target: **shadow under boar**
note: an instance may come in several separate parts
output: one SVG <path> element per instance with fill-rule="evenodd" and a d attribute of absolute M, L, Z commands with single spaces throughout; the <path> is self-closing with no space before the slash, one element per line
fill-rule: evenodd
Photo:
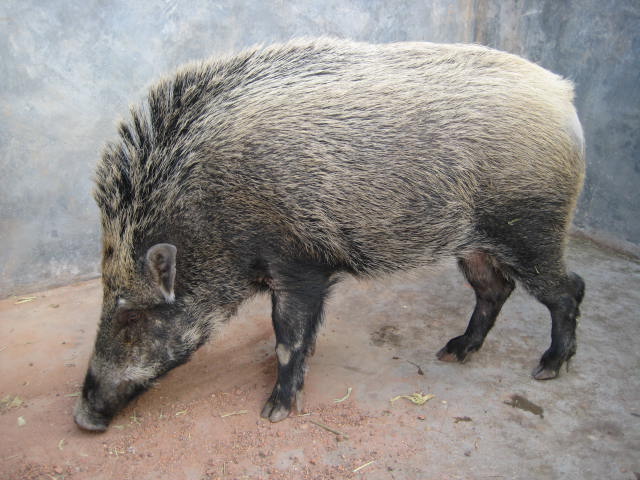
<path fill-rule="evenodd" d="M 476 295 L 476 306 L 465 333 L 449 341 L 437 354 L 441 360 L 462 362 L 481 347 L 502 306 L 518 282 L 551 311 L 551 344 L 532 374 L 538 380 L 553 378 L 576 351 L 575 327 L 584 290 L 582 278 L 566 270 L 563 257 L 568 228 L 585 173 L 583 132 L 574 108 L 571 83 L 519 57 L 478 46 L 407 43 L 376 45 L 339 40 L 296 40 L 186 67 L 155 85 L 144 102 L 119 127 L 119 141 L 108 145 L 97 167 L 95 197 L 100 210 L 103 236 L 103 305 L 97 338 L 74 419 L 83 429 L 104 431 L 115 413 L 164 373 L 184 362 L 255 293 L 268 291 L 272 300 L 278 371 L 277 382 L 261 414 L 275 423 L 287 417 L 294 403 L 300 408 L 306 357 L 312 353 L 325 299 L 341 273 L 371 277 L 430 264 L 443 257 L 455 257 Z"/>

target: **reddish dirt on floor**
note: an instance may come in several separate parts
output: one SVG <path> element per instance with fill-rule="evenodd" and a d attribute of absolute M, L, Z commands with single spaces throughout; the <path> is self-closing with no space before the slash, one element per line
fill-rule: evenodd
<path fill-rule="evenodd" d="M 73 424 L 71 413 L 80 391 L 85 366 L 89 357 L 99 312 L 100 288 L 97 280 L 73 286 L 4 301 L 0 307 L 3 320 L 2 396 L 7 397 L 0 420 L 5 439 L 0 444 L 3 469 L 8 478 L 25 479 L 178 478 L 201 479 L 235 478 L 312 479 L 354 478 L 367 471 L 384 470 L 393 475 L 394 468 L 411 455 L 420 440 L 418 433 L 399 436 L 397 426 L 423 423 L 427 407 L 417 408 L 404 400 L 375 413 L 358 407 L 359 392 L 356 388 L 343 402 L 334 402 L 347 395 L 349 382 L 337 373 L 321 382 L 309 374 L 306 409 L 275 425 L 258 416 L 275 378 L 275 357 L 267 302 L 258 300 L 242 310 L 241 318 L 232 323 L 218 339 L 201 349 L 189 364 L 175 370 L 115 418 L 109 430 L 104 435 L 82 432 Z M 432 408 L 429 416 L 433 421 L 438 410 Z M 316 423 L 324 425 L 340 433 L 331 432 Z"/>

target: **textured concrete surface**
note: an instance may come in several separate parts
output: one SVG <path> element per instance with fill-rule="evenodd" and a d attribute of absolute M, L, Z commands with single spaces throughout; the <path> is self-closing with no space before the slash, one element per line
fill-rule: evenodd
<path fill-rule="evenodd" d="M 444 42 L 480 42 L 525 56 L 577 82 L 577 104 L 586 132 L 589 167 L 586 188 L 577 217 L 577 226 L 638 249 L 640 244 L 640 224 L 637 220 L 640 203 L 640 145 L 637 133 L 640 123 L 640 3 L 634 0 L 533 0 L 506 2 L 499 0 L 352 0 L 243 1 L 151 0 L 139 2 L 84 0 L 45 2 L 30 0 L 4 0 L 0 5 L 0 112 L 0 265 L 0 297 L 98 274 L 99 232 L 98 214 L 90 195 L 92 170 L 106 141 L 114 137 L 116 119 L 126 114 L 129 104 L 140 100 L 149 83 L 183 63 L 259 43 L 267 43 L 304 35 L 331 35 L 378 42 L 421 40 Z"/>
<path fill-rule="evenodd" d="M 175 370 L 116 417 L 109 431 L 101 436 L 80 432 L 70 416 L 91 350 L 100 306 L 100 287 L 97 280 L 39 293 L 29 302 L 9 298 L 0 303 L 0 398 L 23 399 L 23 405 L 3 405 L 0 414 L 0 478 L 135 479 L 305 479 L 365 478 L 370 479 L 518 479 L 635 480 L 640 470 L 640 376 L 640 354 L 636 345 L 640 332 L 640 263 L 574 240 L 567 256 L 571 268 L 585 277 L 587 290 L 578 331 L 579 349 L 570 371 L 554 381 L 536 382 L 529 375 L 549 341 L 550 323 L 546 310 L 519 288 L 512 294 L 482 350 L 464 365 L 437 362 L 434 354 L 448 339 L 462 332 L 473 306 L 473 293 L 453 265 L 377 281 L 357 282 L 351 278 L 335 287 L 305 387 L 307 415 L 272 424 L 259 418 L 259 412 L 273 385 L 275 365 L 274 340 L 269 317 L 269 303 L 264 296 L 246 305 L 220 336 L 199 350 L 191 362 Z M 513 394 L 522 396 L 542 409 L 541 415 L 504 404 Z M 418 392 L 436 396 L 421 407 L 392 397 Z M 338 438 L 310 421 L 322 422 L 344 434 Z M 352 387 L 350 398 L 334 403 Z"/>

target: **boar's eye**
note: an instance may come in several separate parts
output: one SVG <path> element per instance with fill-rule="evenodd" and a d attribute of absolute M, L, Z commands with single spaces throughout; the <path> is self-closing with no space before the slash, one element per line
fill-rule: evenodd
<path fill-rule="evenodd" d="M 128 346 L 137 342 L 136 338 L 140 335 L 140 328 L 144 328 L 144 321 L 146 318 L 146 313 L 142 310 L 124 309 L 116 314 L 114 325 L 114 333 L 117 335 L 122 335 L 122 341 Z"/>

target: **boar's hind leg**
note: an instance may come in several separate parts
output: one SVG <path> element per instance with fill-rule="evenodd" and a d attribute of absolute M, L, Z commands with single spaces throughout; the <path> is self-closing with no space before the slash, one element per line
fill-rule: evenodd
<path fill-rule="evenodd" d="M 272 393 L 262 411 L 261 416 L 275 422 L 285 419 L 290 413 L 294 398 L 299 411 L 302 407 L 302 392 L 307 356 L 313 353 L 316 331 L 322 319 L 323 303 L 331 285 L 330 274 L 315 266 L 303 265 L 295 265 L 287 268 L 285 272 L 272 272 L 272 317 L 276 338 L 276 353 L 278 361 L 278 378 Z"/>
<path fill-rule="evenodd" d="M 458 260 L 459 267 L 475 291 L 476 299 L 476 305 L 468 326 L 464 334 L 452 339 L 437 354 L 439 360 L 465 362 L 470 354 L 480 349 L 486 336 L 492 327 L 503 305 L 515 287 L 515 282 L 511 279 L 491 256 L 484 252 L 476 251 Z"/>
<path fill-rule="evenodd" d="M 560 272 L 554 273 L 555 269 L 551 268 L 549 273 L 538 273 L 544 271 L 539 268 L 535 275 L 521 279 L 525 285 L 550 311 L 552 323 L 551 340 L 551 345 L 542 356 L 538 366 L 532 372 L 533 377 L 538 380 L 545 380 L 557 377 L 563 363 L 567 361 L 567 368 L 570 360 L 576 352 L 576 337 L 575 332 L 578 318 L 580 314 L 579 307 L 584 295 L 585 284 L 581 277 L 574 273 L 565 273 L 563 262 L 557 262 Z"/>
<path fill-rule="evenodd" d="M 567 272 L 564 260 L 563 228 L 567 220 L 561 211 L 545 208 L 543 201 L 534 206 L 528 206 L 529 212 L 513 210 L 513 218 L 522 218 L 522 220 L 510 226 L 508 222 L 503 222 L 512 232 L 503 232 L 503 239 L 507 239 L 505 252 L 510 271 L 534 297 L 548 308 L 552 322 L 550 347 L 542 356 L 538 366 L 532 372 L 533 377 L 538 380 L 552 379 L 558 376 L 562 364 L 569 361 L 576 352 L 576 326 L 579 315 L 579 307 L 584 295 L 585 285 L 583 279 L 576 274 Z"/>

